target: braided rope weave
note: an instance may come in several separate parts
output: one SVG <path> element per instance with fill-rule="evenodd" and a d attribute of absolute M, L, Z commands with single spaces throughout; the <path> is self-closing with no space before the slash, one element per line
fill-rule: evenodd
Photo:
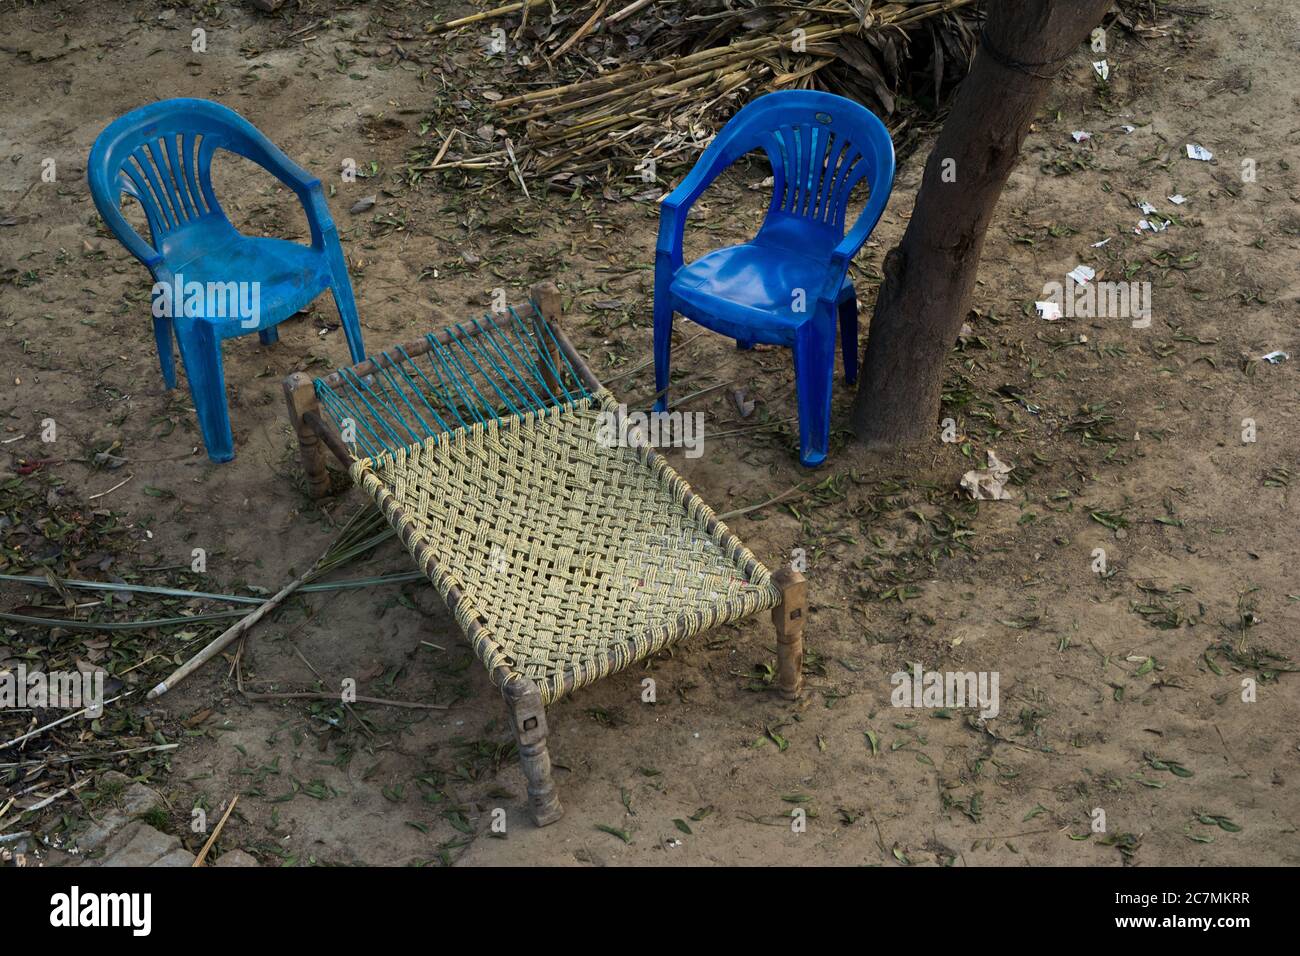
<path fill-rule="evenodd" d="M 449 606 L 452 589 L 460 592 L 454 615 L 495 682 L 504 683 L 519 673 L 536 682 L 546 704 L 694 634 L 777 606 L 782 600 L 769 572 L 720 521 L 707 530 L 714 514 L 667 463 L 644 448 L 608 447 L 598 440 L 598 414 L 618 407 L 609 392 L 598 393 L 548 408 L 476 423 L 353 463 L 351 476 L 376 502 Z"/>

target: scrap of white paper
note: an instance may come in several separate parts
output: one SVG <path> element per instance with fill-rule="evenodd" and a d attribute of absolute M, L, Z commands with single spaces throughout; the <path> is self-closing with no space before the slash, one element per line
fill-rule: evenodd
<path fill-rule="evenodd" d="M 1100 241 L 1090 244 L 1095 248 L 1099 248 L 1107 244 L 1111 239 L 1111 237 L 1108 237 Z"/>
<path fill-rule="evenodd" d="M 1278 364 L 1286 361 L 1290 358 L 1289 353 L 1279 350 L 1263 355 L 1262 359 L 1272 364 Z"/>
<path fill-rule="evenodd" d="M 1213 153 L 1201 145 L 1192 143 L 1186 144 L 1186 151 L 1189 158 L 1201 161 L 1209 161 L 1213 159 Z"/>
<path fill-rule="evenodd" d="M 1141 212 L 1145 215 L 1149 215 L 1157 211 L 1158 208 L 1146 201 L 1138 202 L 1138 206 Z"/>
<path fill-rule="evenodd" d="M 1054 321 L 1060 319 L 1062 314 L 1060 305 L 1050 300 L 1048 301 L 1036 301 L 1034 304 L 1040 318 L 1049 321 Z"/>
<path fill-rule="evenodd" d="M 1135 126 L 1126 124 L 1119 128 L 1126 134 L 1132 133 L 1136 128 Z"/>
<path fill-rule="evenodd" d="M 967 471 L 960 480 L 960 485 L 973 500 L 1009 500 L 1014 496 L 1005 487 L 1009 480 L 1009 474 L 1014 468 L 1001 462 L 991 449 L 986 449 L 987 468 Z"/>
<path fill-rule="evenodd" d="M 1072 138 L 1077 144 L 1091 139 L 1091 135 L 1089 132 L 1082 130 L 1077 130 L 1072 132 Z"/>
<path fill-rule="evenodd" d="M 1068 277 L 1073 279 L 1078 284 L 1083 284 L 1095 278 L 1095 270 L 1086 265 L 1078 265 L 1075 269 L 1068 273 Z"/>
<path fill-rule="evenodd" d="M 1177 205 L 1184 204 L 1187 200 L 1187 198 L 1181 194 L 1175 194 L 1167 197 L 1169 201 Z"/>
<path fill-rule="evenodd" d="M 1100 61 L 1093 61 L 1092 65 L 1095 72 L 1100 79 L 1104 81 L 1108 80 L 1110 70 L 1108 60 L 1104 59 Z"/>

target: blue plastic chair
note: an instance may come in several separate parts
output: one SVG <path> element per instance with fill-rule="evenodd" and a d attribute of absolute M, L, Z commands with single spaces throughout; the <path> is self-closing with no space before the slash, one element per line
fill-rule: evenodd
<path fill-rule="evenodd" d="M 95 205 L 113 235 L 154 274 L 154 328 L 163 378 L 169 390 L 177 385 L 171 337 L 175 332 L 208 455 L 215 463 L 232 460 L 234 453 L 224 382 L 220 342 L 256 330 L 263 345 L 277 341 L 276 325 L 305 307 L 327 288 L 333 293 L 354 363 L 364 360 L 364 346 L 346 264 L 319 179 L 302 169 L 237 113 L 213 101 L 183 98 L 152 103 L 116 119 L 96 139 L 89 158 L 88 179 Z M 311 232 L 311 247 L 287 240 L 241 236 L 219 206 L 211 185 L 211 160 L 219 148 L 250 159 L 295 191 L 303 205 Z M 119 207 L 123 192 L 143 206 L 151 235 L 149 243 L 130 225 Z M 160 288 L 175 288 L 179 278 L 182 291 L 195 282 L 216 293 L 178 301 L 173 309 Z M 256 314 L 243 314 L 230 290 L 248 306 L 257 298 Z"/>
<path fill-rule="evenodd" d="M 779 91 L 758 98 L 739 111 L 716 136 L 686 178 L 662 203 L 656 258 L 654 309 L 654 351 L 659 411 L 667 409 L 672 323 L 677 312 L 712 330 L 733 337 L 742 349 L 759 342 L 792 347 L 795 366 L 800 426 L 800 462 L 807 467 L 822 463 L 828 450 L 837 314 L 847 382 L 857 381 L 857 301 L 847 268 L 880 218 L 892 188 L 895 154 L 885 125 L 865 107 L 843 97 L 816 91 Z M 688 210 L 716 177 L 741 156 L 760 147 L 766 151 L 774 177 L 773 194 L 763 225 L 752 242 L 715 250 L 688 265 L 683 265 L 683 235 Z M 870 192 L 863 212 L 846 235 L 845 222 L 850 191 L 865 176 Z"/>

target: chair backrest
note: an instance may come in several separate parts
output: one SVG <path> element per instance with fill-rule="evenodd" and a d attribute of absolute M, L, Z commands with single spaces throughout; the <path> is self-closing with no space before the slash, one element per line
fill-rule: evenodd
<path fill-rule="evenodd" d="M 151 268 L 182 244 L 189 227 L 202 222 L 207 229 L 225 232 L 233 230 L 212 189 L 211 166 L 214 153 L 221 148 L 262 163 L 276 148 L 253 126 L 229 108 L 208 100 L 181 98 L 151 103 L 114 120 L 94 141 L 88 165 L 88 178 L 93 201 L 110 230 L 133 254 Z M 122 192 L 132 196 L 144 209 L 152 240 L 146 244 L 123 215 L 119 205 Z"/>
<path fill-rule="evenodd" d="M 880 216 L 892 188 L 894 157 L 892 142 L 884 124 L 863 105 L 835 94 L 808 90 L 773 92 L 749 102 L 716 135 L 727 164 L 760 146 L 767 153 L 774 176 L 773 194 L 764 224 L 755 241 L 813 253 L 827 252 L 844 237 L 849 197 L 854 187 L 866 177 L 869 189 L 866 213 L 873 213 L 872 224 Z"/>

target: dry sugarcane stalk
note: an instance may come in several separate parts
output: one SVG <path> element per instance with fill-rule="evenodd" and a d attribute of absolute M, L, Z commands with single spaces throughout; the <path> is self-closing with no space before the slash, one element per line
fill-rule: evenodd
<path fill-rule="evenodd" d="M 611 24 L 616 23 L 638 11 L 650 4 L 654 0 L 634 0 L 634 1 L 606 18 L 606 22 Z"/>
<path fill-rule="evenodd" d="M 644 77 L 647 70 L 656 70 L 653 75 L 644 79 L 644 84 L 651 85 L 667 77 L 696 71 L 716 68 L 719 64 L 709 62 L 721 59 L 728 63 L 742 60 L 745 54 L 763 47 L 780 46 L 789 42 L 788 37 L 763 36 L 754 39 L 708 49 L 680 57 L 646 63 L 634 63 L 594 78 L 536 91 L 501 100 L 496 104 L 499 109 L 549 99 L 560 99 L 570 93 L 594 90 L 609 86 L 617 88 L 615 92 L 630 91 L 626 83 L 627 77 L 639 74 Z M 808 38 L 819 39 L 824 38 L 824 31 L 837 29 L 833 27 L 811 27 L 808 31 Z M 855 28 L 839 28 L 837 34 L 850 31 Z"/>
<path fill-rule="evenodd" d="M 788 41 L 786 37 L 768 37 L 747 43 L 709 51 L 709 59 L 697 61 L 691 68 L 682 69 L 680 61 L 655 76 L 611 90 L 574 100 L 562 101 L 533 111 L 523 117 L 503 120 L 506 125 L 516 125 L 548 115 L 570 113 L 582 107 L 610 101 L 625 102 L 647 91 L 653 111 L 661 115 L 675 104 L 668 97 L 702 83 L 717 83 L 721 94 L 738 88 L 756 78 L 742 69 L 744 65 L 783 48 Z M 614 123 L 612 117 L 587 115 L 559 132 L 527 137 L 530 145 L 537 148 L 559 141 L 572 139 L 577 131 L 589 130 L 594 125 L 603 130 Z M 824 40 L 853 32 L 857 27 L 829 27 L 810 35 L 810 39 Z M 618 118 L 623 121 L 651 116 L 643 110 L 625 112 Z M 607 78 L 601 78 L 600 84 L 607 82 Z"/>
<path fill-rule="evenodd" d="M 552 0 L 526 0 L 526 2 L 516 2 L 440 24 L 434 24 L 429 32 L 434 33 L 446 32 L 464 26 L 509 15 L 523 9 L 550 3 Z"/>
<path fill-rule="evenodd" d="M 609 0 L 601 0 L 596 9 L 591 16 L 556 52 L 551 59 L 553 63 L 562 58 L 574 44 L 578 42 L 593 29 L 609 5 Z"/>
<path fill-rule="evenodd" d="M 531 200 L 531 198 L 521 169 L 515 155 L 511 141 L 507 138 L 505 142 L 507 155 L 526 200 Z"/>
<path fill-rule="evenodd" d="M 847 95 L 872 96 L 873 83 L 883 109 L 892 114 L 896 75 L 911 32 L 925 19 L 968 9 L 954 27 L 961 39 L 950 48 L 966 53 L 975 34 L 968 24 L 979 17 L 973 0 L 867 3 L 856 0 L 821 0 L 813 3 L 775 2 L 735 5 L 717 0 L 693 0 L 687 16 L 659 22 L 647 53 L 658 58 L 639 60 L 585 79 L 523 92 L 496 102 L 497 124 L 513 131 L 514 158 L 494 154 L 444 159 L 422 169 L 511 169 L 522 182 L 522 173 L 547 174 L 561 166 L 574 173 L 578 163 L 601 157 L 611 162 L 652 155 L 658 160 L 700 148 L 699 128 L 711 132 L 716 117 L 736 95 L 785 88 L 843 88 Z M 567 8 L 591 11 L 576 32 L 541 41 L 536 62 L 555 64 L 587 41 L 606 36 L 616 46 L 618 25 L 638 31 L 645 23 L 633 20 L 654 13 L 651 0 L 590 0 Z M 529 8 L 519 3 L 467 18 L 475 22 Z"/>
<path fill-rule="evenodd" d="M 477 168 L 486 168 L 490 165 L 487 160 L 506 157 L 506 150 L 497 150 L 468 159 L 442 163 L 409 167 L 415 171 L 424 172 L 463 167 L 468 163 L 482 163 L 485 165 Z M 438 159 L 446 153 L 440 153 Z"/>
<path fill-rule="evenodd" d="M 624 98 L 624 108 L 636 107 L 634 111 L 617 114 L 602 115 L 595 111 L 573 120 L 544 127 L 549 132 L 553 130 L 558 131 L 550 135 L 531 135 L 533 146 L 540 147 L 572 137 L 575 131 L 589 130 L 614 119 L 621 121 L 650 116 L 653 111 L 661 112 L 689 98 L 686 94 L 693 88 L 702 84 L 726 86 L 728 78 L 740 77 L 744 82 L 751 78 L 742 71 L 722 72 L 718 70 L 710 70 L 649 91 Z"/>
<path fill-rule="evenodd" d="M 801 19 L 797 16 L 780 25 L 775 34 L 735 43 L 716 46 L 678 57 L 643 63 L 634 63 L 594 78 L 523 94 L 500 101 L 497 106 L 506 108 L 540 100 L 558 99 L 576 91 L 585 92 L 606 87 L 621 87 L 629 75 L 645 75 L 645 71 L 671 72 L 693 68 L 714 58 L 755 50 L 759 47 L 784 48 L 790 41 L 789 29 Z M 904 25 L 970 5 L 975 0 L 935 0 L 929 3 L 915 4 L 892 3 L 874 12 L 868 23 L 869 28 Z M 810 24 L 802 28 L 805 42 L 811 43 L 847 33 L 859 33 L 865 28 L 861 20 L 847 5 L 844 9 L 822 7 L 801 9 L 801 14 L 818 13 L 847 19 L 849 23 Z"/>
<path fill-rule="evenodd" d="M 540 90 L 504 99 L 496 104 L 500 109 L 540 100 L 561 98 L 569 93 L 608 86 L 621 87 L 629 75 L 644 74 L 647 69 L 658 68 L 657 77 L 670 75 L 719 57 L 741 53 L 772 41 L 770 37 L 761 37 L 726 46 L 717 47 L 676 58 L 645 63 L 634 63 L 594 78 Z"/>
<path fill-rule="evenodd" d="M 572 149 L 567 153 L 539 161 L 537 167 L 539 172 L 545 172 L 573 158 L 606 149 L 618 143 L 614 138 L 621 127 L 634 123 L 644 126 L 644 121 L 653 118 L 654 111 L 690 98 L 684 91 L 654 104 L 653 110 L 648 103 L 633 112 L 590 120 L 563 127 L 562 132 L 546 139 L 534 139 L 532 146 L 539 149 L 577 138 L 581 139 L 583 145 Z M 717 93 L 715 99 L 723 96 L 752 79 L 750 75 L 739 72 L 708 78 L 710 85 Z M 624 135 L 630 134 L 631 130 L 623 130 Z M 767 72 L 765 67 L 757 75 Z"/>
<path fill-rule="evenodd" d="M 445 155 L 457 130 L 453 128 L 447 135 L 438 152 L 435 156 L 430 166 L 436 168 Z"/>

